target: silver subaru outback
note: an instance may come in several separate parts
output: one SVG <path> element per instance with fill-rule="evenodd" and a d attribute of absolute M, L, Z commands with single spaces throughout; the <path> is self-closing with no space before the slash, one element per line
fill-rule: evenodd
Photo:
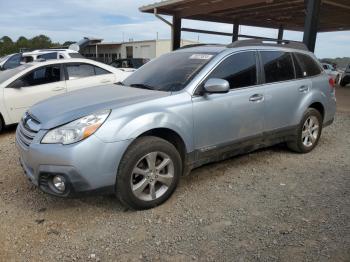
<path fill-rule="evenodd" d="M 20 155 L 20 162 L 28 178 L 43 191 L 57 196 L 66 197 L 85 192 L 100 192 L 116 194 L 120 201 L 129 208 L 138 209 L 152 208 L 166 201 L 174 191 L 181 176 L 202 165 L 283 142 L 292 150 L 301 153 L 307 153 L 313 150 L 320 139 L 322 128 L 332 123 L 336 109 L 335 88 L 313 54 L 307 51 L 305 47 L 297 43 L 269 44 L 260 41 L 239 41 L 227 46 L 211 45 L 186 48 L 161 56 L 142 67 L 122 83 L 85 89 L 52 98 L 33 106 L 24 116 L 16 131 L 16 140 Z"/>

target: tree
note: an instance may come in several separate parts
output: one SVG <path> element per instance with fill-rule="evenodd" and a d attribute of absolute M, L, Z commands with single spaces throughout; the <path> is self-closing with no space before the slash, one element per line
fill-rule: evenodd
<path fill-rule="evenodd" d="M 34 49 L 41 49 L 48 48 L 52 46 L 52 42 L 50 38 L 47 36 L 44 35 L 40 35 L 35 37 L 30 40 L 31 42 L 31 48 Z"/>
<path fill-rule="evenodd" d="M 13 53 L 16 49 L 13 42 L 11 38 L 7 36 L 3 36 L 0 40 L 0 54 L 1 56 L 5 54 Z"/>
<path fill-rule="evenodd" d="M 21 50 L 30 48 L 30 42 L 26 37 L 22 36 L 21 37 L 20 36 L 16 42 L 16 48 L 18 51 L 22 51 Z"/>

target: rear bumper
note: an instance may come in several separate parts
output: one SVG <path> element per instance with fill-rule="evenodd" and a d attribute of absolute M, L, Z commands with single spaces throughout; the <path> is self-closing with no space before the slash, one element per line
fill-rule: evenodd
<path fill-rule="evenodd" d="M 118 167 L 123 154 L 129 145 L 131 141 L 125 141 L 113 143 L 105 143 L 94 135 L 85 140 L 75 144 L 66 146 L 60 145 L 44 145 L 34 139 L 32 143 L 28 146 L 23 145 L 16 135 L 16 143 L 20 156 L 20 163 L 23 168 L 24 172 L 31 182 L 45 192 L 56 196 L 65 197 L 77 195 L 88 192 L 107 193 L 113 193 L 115 184 Z M 55 191 L 52 185 L 52 178 L 56 175 L 63 176 L 66 182 L 66 188 L 65 192 L 61 193 Z"/>

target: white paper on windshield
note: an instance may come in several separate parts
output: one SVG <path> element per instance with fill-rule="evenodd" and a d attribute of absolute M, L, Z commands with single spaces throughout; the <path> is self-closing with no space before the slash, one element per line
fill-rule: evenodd
<path fill-rule="evenodd" d="M 212 58 L 213 56 L 214 55 L 204 54 L 193 54 L 189 59 L 205 60 L 208 60 Z"/>

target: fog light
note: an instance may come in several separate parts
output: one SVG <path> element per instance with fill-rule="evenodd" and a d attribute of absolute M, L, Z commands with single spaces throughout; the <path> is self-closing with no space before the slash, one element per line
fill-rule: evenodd
<path fill-rule="evenodd" d="M 65 182 L 65 178 L 61 176 L 56 175 L 56 177 L 55 175 L 52 181 L 54 188 L 60 192 L 64 192 L 66 188 Z"/>

